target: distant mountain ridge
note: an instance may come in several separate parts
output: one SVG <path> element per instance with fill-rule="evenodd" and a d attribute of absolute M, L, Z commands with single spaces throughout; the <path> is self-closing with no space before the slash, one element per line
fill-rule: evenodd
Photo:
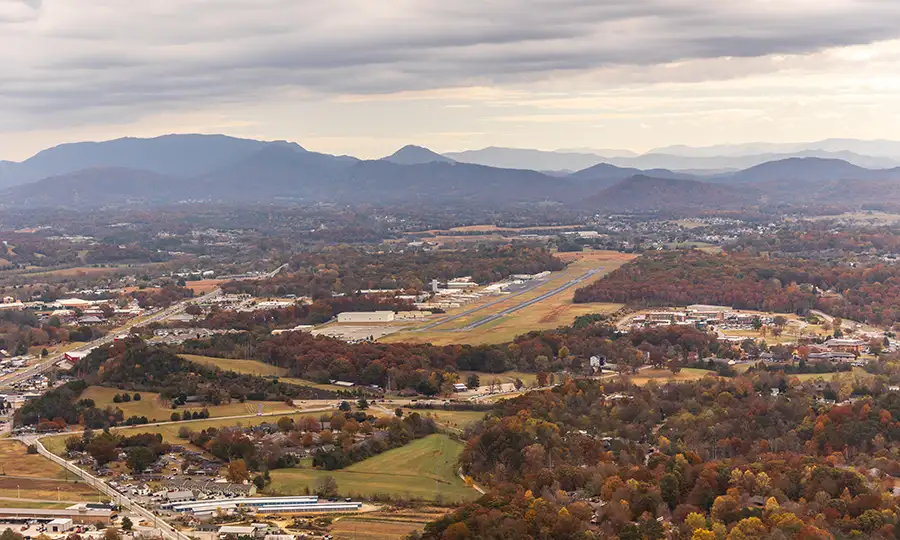
<path fill-rule="evenodd" d="M 429 149 L 420 146 L 412 145 L 407 145 L 402 148 L 393 154 L 382 158 L 383 160 L 406 165 L 430 163 L 434 162 L 455 163 L 455 160 L 434 152 Z"/>
<path fill-rule="evenodd" d="M 183 177 L 197 176 L 246 157 L 270 144 L 295 144 L 291 143 L 275 143 L 217 135 L 188 134 L 184 135 L 166 135 L 147 139 L 135 138 L 124 138 L 102 142 L 84 142 L 63 144 L 42 151 L 20 163 L 7 162 L 6 166 L 0 169 L 0 187 L 22 184 L 53 176 L 64 175 L 85 169 L 112 167 L 150 171 L 158 174 Z"/>
<path fill-rule="evenodd" d="M 309 203 L 370 204 L 455 204 L 500 206 L 527 203 L 551 203 L 616 211 L 662 211 L 668 209 L 732 209 L 765 204 L 769 201 L 792 206 L 833 205 L 900 204 L 900 167 L 871 169 L 837 159 L 813 157 L 792 157 L 763 163 L 737 171 L 700 175 L 663 168 L 642 169 L 603 162 L 594 163 L 571 173 L 562 172 L 544 173 L 516 167 L 495 167 L 456 161 L 420 146 L 408 145 L 383 159 L 369 160 L 312 152 L 295 143 L 254 141 L 214 135 L 171 135 L 149 139 L 120 139 L 103 143 L 77 143 L 48 149 L 21 163 L 0 162 L 0 183 L 12 181 L 11 187 L 0 187 L 0 207 L 45 207 L 90 208 L 119 205 L 155 205 L 194 201 L 238 203 L 279 201 Z M 533 152 L 500 149 L 511 160 Z M 552 152 L 539 152 L 537 158 L 557 159 Z M 33 181 L 28 178 L 49 171 L 54 173 Z"/>
<path fill-rule="evenodd" d="M 644 175 L 637 175 L 621 181 L 605 189 L 585 200 L 584 204 L 590 208 L 621 212 L 648 212 L 709 209 L 738 209 L 758 204 L 763 194 L 751 188 L 712 184 L 695 180 L 666 178 L 656 178 Z"/>

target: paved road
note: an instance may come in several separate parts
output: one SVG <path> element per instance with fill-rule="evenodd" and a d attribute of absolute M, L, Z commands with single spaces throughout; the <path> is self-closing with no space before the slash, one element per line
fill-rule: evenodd
<path fill-rule="evenodd" d="M 88 343 L 83 346 L 68 352 L 80 352 L 111 343 L 119 334 L 126 333 L 132 329 L 154 323 L 165 319 L 180 313 L 192 302 L 207 300 L 221 293 L 220 289 L 216 289 L 198 298 L 186 299 L 166 309 L 158 311 L 147 316 L 139 317 L 128 322 L 124 325 L 113 330 L 103 337 Z M 65 352 L 49 356 L 38 363 L 16 372 L 0 380 L 0 389 L 4 389 L 42 373 L 49 371 L 58 362 L 64 358 Z"/>
<path fill-rule="evenodd" d="M 500 318 L 531 306 L 558 294 L 589 279 L 604 269 L 597 268 L 589 271 L 579 277 L 564 284 L 559 287 L 532 299 L 489 316 L 474 322 L 466 326 L 455 331 L 461 332 L 470 331 L 480 326 L 487 324 Z"/>
<path fill-rule="evenodd" d="M 154 524 L 156 529 L 160 530 L 161 536 L 169 540 L 190 540 L 189 536 L 176 530 L 166 522 L 125 495 L 117 491 L 101 479 L 94 476 L 74 464 L 63 459 L 50 452 L 45 448 L 40 440 L 36 440 L 35 444 L 40 454 L 68 470 L 78 476 L 86 483 L 110 498 L 113 503 L 125 508 Z"/>

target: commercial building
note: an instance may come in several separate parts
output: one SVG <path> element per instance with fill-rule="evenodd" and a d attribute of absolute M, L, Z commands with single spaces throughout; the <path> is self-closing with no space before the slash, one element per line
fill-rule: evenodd
<path fill-rule="evenodd" d="M 338 314 L 338 323 L 380 323 L 393 322 L 395 319 L 395 313 L 392 311 L 376 311 L 372 312 L 346 312 Z"/>
<path fill-rule="evenodd" d="M 61 533 L 66 532 L 72 529 L 74 525 L 74 521 L 70 518 L 56 518 L 49 522 L 47 526 L 49 532 L 54 533 Z"/>
<path fill-rule="evenodd" d="M 255 497 L 212 500 L 175 504 L 166 504 L 163 508 L 168 508 L 177 513 L 189 513 L 196 516 L 213 515 L 220 512 L 243 510 L 262 514 L 281 513 L 313 513 L 358 511 L 361 507 L 361 502 L 330 502 L 320 503 L 317 496 L 299 496 L 295 497 Z"/>
<path fill-rule="evenodd" d="M 95 524 L 99 522 L 109 525 L 114 511 L 108 508 L 91 508 L 82 503 L 65 509 L 36 509 L 14 508 L 0 508 L 0 520 L 21 519 L 33 519 L 51 521 L 59 519 L 67 519 L 80 524 Z"/>
<path fill-rule="evenodd" d="M 831 351 L 837 351 L 851 353 L 860 353 L 868 345 L 865 341 L 857 339 L 830 339 L 823 344 Z"/>

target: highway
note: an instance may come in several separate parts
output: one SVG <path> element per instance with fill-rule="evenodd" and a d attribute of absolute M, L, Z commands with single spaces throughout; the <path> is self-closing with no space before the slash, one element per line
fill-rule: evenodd
<path fill-rule="evenodd" d="M 221 293 L 220 289 L 216 289 L 200 297 L 186 299 L 170 307 L 151 314 L 133 319 L 122 326 L 110 331 L 107 335 L 91 342 L 77 349 L 68 352 L 83 352 L 113 342 L 118 335 L 129 332 L 133 328 L 144 326 L 167 318 L 180 313 L 192 302 L 204 301 L 216 296 Z M 0 379 L 0 389 L 8 389 L 13 385 L 45 372 L 51 370 L 55 364 L 63 359 L 66 353 L 60 353 L 49 356 L 35 364 Z"/>
<path fill-rule="evenodd" d="M 602 268 L 596 268 L 587 272 L 581 276 L 539 296 L 474 322 L 466 326 L 454 331 L 461 332 L 471 331 L 476 328 L 489 323 L 507 315 L 511 314 L 545 300 L 585 281 L 603 270 Z"/>
<path fill-rule="evenodd" d="M 39 453 L 54 462 L 81 478 L 86 483 L 110 498 L 113 503 L 126 509 L 154 524 L 154 527 L 160 531 L 162 536 L 169 540 L 190 540 L 189 536 L 176 530 L 166 522 L 125 495 L 117 491 L 102 480 L 73 464 L 48 451 L 38 438 L 34 443 Z"/>

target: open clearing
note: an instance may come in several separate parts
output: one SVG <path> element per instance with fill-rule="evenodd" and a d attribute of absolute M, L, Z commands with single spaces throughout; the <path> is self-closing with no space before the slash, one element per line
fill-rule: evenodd
<path fill-rule="evenodd" d="M 637 375 L 631 377 L 631 381 L 635 384 L 641 386 L 646 384 L 651 381 L 655 381 L 661 384 L 669 382 L 676 382 L 696 380 L 700 379 L 708 375 L 716 375 L 716 372 L 712 371 L 693 368 L 682 368 L 677 374 L 673 374 L 670 370 L 664 369 L 648 369 L 639 371 Z"/>
<path fill-rule="evenodd" d="M 613 313 L 623 306 L 609 303 L 574 304 L 572 300 L 577 287 L 572 287 L 514 313 L 509 314 L 489 323 L 463 331 L 460 330 L 478 321 L 540 296 L 582 276 L 590 270 L 603 269 L 578 286 L 585 286 L 634 259 L 636 255 L 607 251 L 586 251 L 556 254 L 560 259 L 571 263 L 565 270 L 555 273 L 544 283 L 525 293 L 490 305 L 485 305 L 496 301 L 497 297 L 488 297 L 431 319 L 429 323 L 483 306 L 484 308 L 441 326 L 425 331 L 404 331 L 385 337 L 381 341 L 394 342 L 431 343 L 437 345 L 458 344 L 495 344 L 511 341 L 514 337 L 533 330 L 547 330 L 571 324 L 578 316 L 595 313 Z"/>
<path fill-rule="evenodd" d="M 113 432 L 121 432 L 126 435 L 132 435 L 140 433 L 158 433 L 162 435 L 165 441 L 170 443 L 185 444 L 186 440 L 178 438 L 178 432 L 183 425 L 196 432 L 212 427 L 218 428 L 234 426 L 254 426 L 264 423 L 275 423 L 282 417 L 288 417 L 296 420 L 305 417 L 319 418 L 324 414 L 330 416 L 336 409 L 324 411 L 297 411 L 267 416 L 256 416 L 236 419 L 232 418 L 225 418 L 172 422 L 160 424 L 113 428 Z M 43 438 L 42 442 L 47 450 L 58 455 L 65 455 L 65 440 L 74 435 L 70 433 L 61 433 L 61 434 Z"/>
<path fill-rule="evenodd" d="M 215 279 L 204 279 L 206 280 L 187 281 L 185 287 L 192 290 L 196 296 L 206 294 L 218 288 L 223 283 L 227 280 Z"/>
<path fill-rule="evenodd" d="M 411 409 L 403 408 L 405 414 L 417 413 L 421 415 L 433 418 L 438 425 L 460 431 L 473 424 L 481 420 L 487 413 L 487 411 L 453 411 L 420 409 Z"/>
<path fill-rule="evenodd" d="M 411 234 L 451 235 L 454 233 L 495 233 L 500 232 L 529 233 L 535 231 L 584 229 L 584 225 L 574 224 L 572 225 L 560 225 L 554 226 L 532 227 L 515 228 L 501 227 L 494 225 L 477 225 L 454 227 L 449 229 L 441 230 L 435 229 Z"/>
<path fill-rule="evenodd" d="M 281 377 L 287 374 L 287 369 L 278 367 L 255 360 L 243 359 L 232 359 L 186 354 L 181 354 L 180 356 L 192 362 L 200 364 L 209 367 L 219 368 L 225 371 L 232 371 L 238 373 L 265 377 L 270 376 Z"/>
<path fill-rule="evenodd" d="M 468 486 L 457 476 L 458 458 L 463 448 L 463 444 L 444 435 L 435 434 L 357 463 L 345 469 L 330 471 L 296 468 L 271 471 L 272 482 L 269 492 L 276 495 L 304 494 L 306 489 L 315 490 L 316 482 L 327 475 L 334 478 L 342 495 L 353 497 L 370 497 L 378 495 L 388 495 L 394 498 L 436 500 L 436 493 L 442 502 L 473 500 L 479 496 L 475 490 Z"/>
<path fill-rule="evenodd" d="M 415 509 L 387 510 L 355 515 L 345 516 L 336 520 L 329 530 L 336 540 L 404 540 L 410 532 L 422 530 L 427 523 L 437 520 L 447 513 L 447 509 L 437 508 L 419 508 Z"/>
<path fill-rule="evenodd" d="M 57 465 L 40 455 L 27 453 L 27 447 L 21 442 L 9 439 L 0 439 L 0 475 L 35 478 L 62 479 L 66 477 L 64 470 Z"/>
<path fill-rule="evenodd" d="M 47 502 L 29 501 L 13 498 L 4 498 L 0 497 L 0 506 L 7 508 L 43 509 L 64 509 L 70 507 L 72 502 Z"/>
<path fill-rule="evenodd" d="M 0 498 L 13 499 L 23 498 L 50 501 L 96 501 L 97 492 L 85 484 L 75 481 L 73 474 L 67 474 L 62 468 L 40 455 L 27 453 L 27 448 L 23 443 L 3 438 L 0 442 L 0 492 Z M 24 507 L 25 502 L 0 501 L 0 505 L 11 507 Z M 46 506 L 26 506 L 30 508 Z"/>
<path fill-rule="evenodd" d="M 0 498 L 12 499 L 14 498 L 35 499 L 49 501 L 56 501 L 58 496 L 60 501 L 93 502 L 98 501 L 98 492 L 83 483 L 68 482 L 55 480 L 0 477 Z"/>
<path fill-rule="evenodd" d="M 232 359 L 195 355 L 183 354 L 179 356 L 193 362 L 209 367 L 216 367 L 222 370 L 265 377 L 278 377 L 280 382 L 301 386 L 311 387 L 323 390 L 336 391 L 346 391 L 347 388 L 329 384 L 321 384 L 305 379 L 285 377 L 289 370 L 258 361 L 246 359 Z"/>
<path fill-rule="evenodd" d="M 102 408 L 109 406 L 121 408 L 126 418 L 134 415 L 139 416 L 146 416 L 152 423 L 154 419 L 161 422 L 168 421 L 173 412 L 198 411 L 205 408 L 209 411 L 212 418 L 230 416 L 235 416 L 259 413 L 261 408 L 263 413 L 286 412 L 293 412 L 297 410 L 281 402 L 264 402 L 248 401 L 243 403 L 235 402 L 223 405 L 211 406 L 196 405 L 188 406 L 183 406 L 173 409 L 158 394 L 150 392 L 140 392 L 142 400 L 118 403 L 113 401 L 115 395 L 126 392 L 117 389 L 97 386 L 91 386 L 80 397 L 93 399 L 97 407 Z"/>

